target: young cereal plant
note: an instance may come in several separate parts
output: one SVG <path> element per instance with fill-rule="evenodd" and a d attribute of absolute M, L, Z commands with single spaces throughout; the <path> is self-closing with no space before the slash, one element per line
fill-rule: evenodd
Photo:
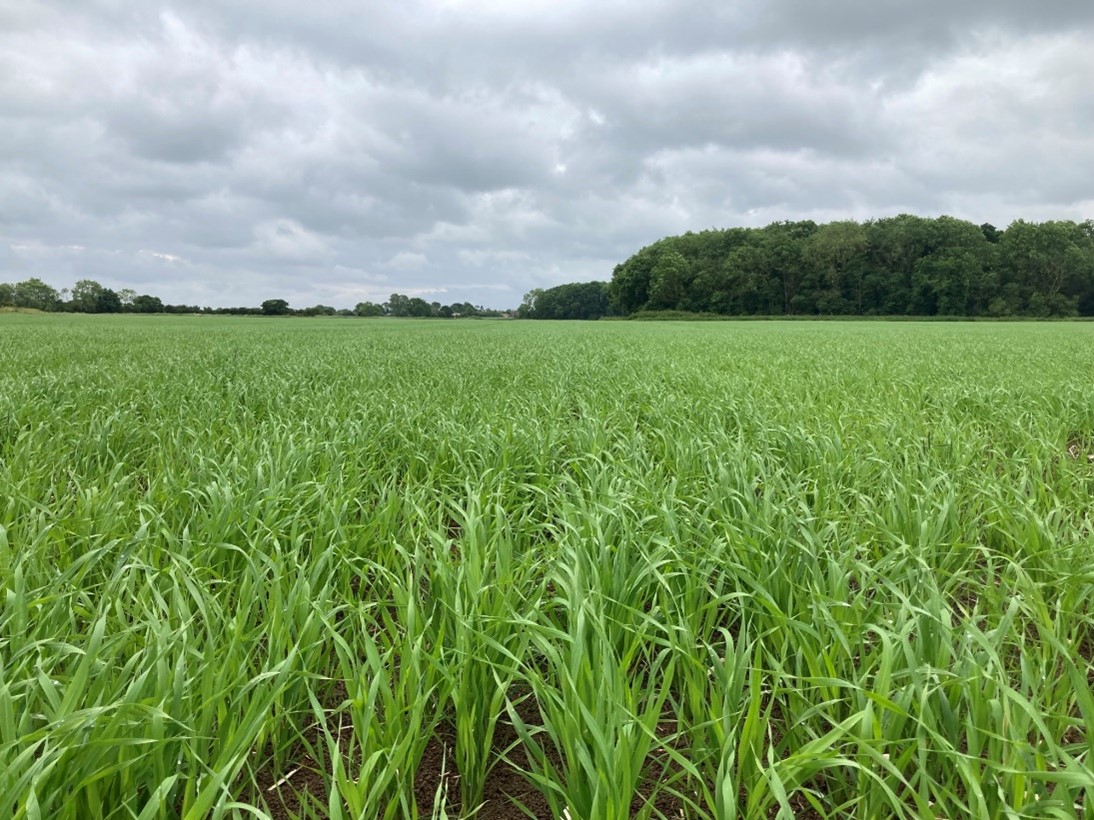
<path fill-rule="evenodd" d="M 436 609 L 438 639 L 443 647 L 442 667 L 447 677 L 447 690 L 452 709 L 456 736 L 455 759 L 463 815 L 470 818 L 481 805 L 487 775 L 495 760 L 493 741 L 499 719 L 505 712 L 505 702 L 523 660 L 530 633 L 520 622 L 518 614 L 536 607 L 526 599 L 525 564 L 514 548 L 514 534 L 504 509 L 469 494 L 466 507 L 447 510 L 448 525 L 432 534 L 430 593 Z"/>
<path fill-rule="evenodd" d="M 417 818 L 414 782 L 422 756 L 438 721 L 441 707 L 448 695 L 440 648 L 433 644 L 434 625 L 421 607 L 421 575 L 415 568 L 424 566 L 426 558 L 420 550 L 406 553 L 406 573 L 377 572 L 386 581 L 390 597 L 358 611 L 356 619 L 345 617 L 332 637 L 349 699 L 344 705 L 354 728 L 348 741 L 330 730 L 328 714 L 313 697 L 313 708 L 322 724 L 331 768 L 330 816 L 363 819 Z"/>

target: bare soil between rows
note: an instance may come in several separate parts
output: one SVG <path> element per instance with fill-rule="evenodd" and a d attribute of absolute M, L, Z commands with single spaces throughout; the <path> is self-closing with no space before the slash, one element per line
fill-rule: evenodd
<path fill-rule="evenodd" d="M 547 799 L 528 779 L 520 767 L 528 764 L 516 730 L 504 716 L 498 724 L 492 746 L 496 761 L 486 778 L 483 802 L 473 816 L 478 820 L 515 820 L 532 817 L 536 820 L 556 820 Z M 299 743 L 280 772 L 268 767 L 258 772 L 256 779 L 260 794 L 274 820 L 294 820 L 302 816 L 306 802 L 313 814 L 324 817 L 328 799 L 325 771 L 330 770 L 307 753 L 305 744 Z M 453 764 L 456 735 L 451 723 L 443 720 L 436 728 L 424 752 L 415 777 L 414 795 L 419 817 L 431 818 L 438 791 L 444 793 L 444 810 L 452 820 L 464 816 L 459 792 L 458 775 Z M 647 779 L 633 797 L 630 815 L 637 818 L 648 807 L 652 793 L 657 792 L 653 800 L 654 815 L 676 819 L 684 816 L 684 802 L 672 793 L 656 789 L 656 778 L 672 770 L 661 751 L 653 750 L 648 763 Z M 790 796 L 796 818 L 811 820 L 819 817 L 801 794 Z M 535 702 L 523 698 L 516 710 L 525 725 L 535 725 L 539 718 Z M 350 730 L 345 719 L 332 710 L 327 729 L 333 736 Z M 561 769 L 563 762 L 556 749 L 548 745 L 545 749 L 551 766 Z M 318 749 L 323 733 L 316 725 L 309 733 L 309 744 Z M 667 720 L 658 727 L 658 734 L 667 739 L 675 730 L 675 725 Z M 353 761 L 346 761 L 348 771 L 354 771 Z M 779 810 L 775 806 L 769 814 L 773 818 Z M 741 794 L 742 808 L 747 797 Z M 335 691 L 346 692 L 340 685 Z"/>

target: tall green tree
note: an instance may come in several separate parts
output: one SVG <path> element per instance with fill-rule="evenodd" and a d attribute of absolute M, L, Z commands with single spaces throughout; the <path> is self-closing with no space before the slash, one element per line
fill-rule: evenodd
<path fill-rule="evenodd" d="M 927 253 L 931 243 L 930 220 L 909 214 L 902 214 L 895 217 L 882 219 L 867 223 L 866 228 L 869 241 L 869 258 L 884 273 L 884 289 L 878 295 L 881 301 L 877 312 L 892 315 L 908 314 L 912 312 L 912 282 L 916 263 Z"/>
<path fill-rule="evenodd" d="M 864 310 L 864 280 L 867 271 L 866 252 L 869 243 L 865 228 L 855 221 L 839 221 L 820 226 L 803 244 L 802 255 L 803 261 L 817 277 L 819 299 L 825 313 L 845 313 L 862 314 Z"/>
<path fill-rule="evenodd" d="M 660 243 L 640 249 L 636 254 L 614 269 L 609 288 L 609 297 L 615 310 L 624 315 L 646 308 L 649 300 L 652 273 L 661 256 L 663 247 Z"/>
<path fill-rule="evenodd" d="M 104 288 L 101 284 L 96 281 L 88 279 L 81 279 L 76 282 L 71 291 L 69 303 L 71 309 L 77 312 L 90 313 L 98 312 L 97 307 Z"/>
<path fill-rule="evenodd" d="M 354 315 L 361 317 L 379 317 L 384 315 L 384 310 L 382 305 L 373 302 L 365 301 L 357 304 L 354 309 Z"/>
<path fill-rule="evenodd" d="M 544 292 L 543 288 L 535 288 L 525 294 L 520 305 L 517 310 L 517 317 L 522 319 L 533 318 L 537 302 Z"/>
<path fill-rule="evenodd" d="M 142 313 L 160 313 L 164 312 L 164 305 L 159 297 L 143 294 L 134 298 L 132 304 L 131 308 L 133 312 Z"/>
<path fill-rule="evenodd" d="M 945 215 L 930 221 L 929 240 L 925 255 L 917 260 L 913 273 L 913 291 L 911 312 L 920 315 L 974 315 L 983 311 L 980 294 L 987 276 L 986 266 L 994 259 L 994 248 L 982 226 Z"/>
<path fill-rule="evenodd" d="M 397 293 L 392 293 L 388 300 L 383 306 L 388 315 L 396 317 L 403 317 L 409 315 L 409 308 L 410 298 L 405 295 Z"/>
<path fill-rule="evenodd" d="M 283 299 L 267 299 L 261 303 L 261 308 L 263 315 L 272 316 L 288 315 L 291 311 L 288 302 Z"/>
<path fill-rule="evenodd" d="M 530 318 L 541 319 L 564 319 L 589 320 L 598 319 L 609 314 L 610 308 L 607 282 L 589 282 L 566 284 L 543 290 L 537 298 Z"/>
<path fill-rule="evenodd" d="M 688 263 L 682 254 L 673 249 L 662 254 L 651 271 L 647 307 L 654 310 L 676 309 L 684 298 L 690 281 Z"/>
<path fill-rule="evenodd" d="M 118 293 L 111 289 L 104 287 L 100 292 L 96 301 L 94 313 L 116 313 L 121 312 L 123 306 Z"/>
<path fill-rule="evenodd" d="M 780 312 L 782 299 L 779 290 L 779 284 L 773 275 L 775 262 L 771 249 L 758 239 L 754 242 L 738 247 L 730 253 L 723 266 L 726 288 L 722 295 L 722 301 L 715 305 L 717 312 L 739 315 L 771 314 Z"/>
<path fill-rule="evenodd" d="M 1018 220 L 1008 227 L 1000 243 L 1009 282 L 1015 283 L 1026 294 L 1027 310 L 1031 315 L 1069 315 L 1077 312 L 1082 288 L 1088 287 L 1094 272 L 1094 250 L 1089 233 L 1084 227 L 1073 222 L 1052 221 L 1036 224 Z"/>
<path fill-rule="evenodd" d="M 406 304 L 406 312 L 404 315 L 412 317 L 423 318 L 429 317 L 433 315 L 433 311 L 430 304 L 420 297 L 410 297 Z"/>
<path fill-rule="evenodd" d="M 14 289 L 14 302 L 17 307 L 31 308 L 46 311 L 52 311 L 60 309 L 61 301 L 58 293 L 54 288 L 37 278 L 31 278 L 15 284 Z"/>
<path fill-rule="evenodd" d="M 772 223 L 759 231 L 759 241 L 765 251 L 767 268 L 763 275 L 770 280 L 767 287 L 771 293 L 778 292 L 778 299 L 768 299 L 767 312 L 789 314 L 797 313 L 803 306 L 802 289 L 809 275 L 808 267 L 803 261 L 803 250 L 818 228 L 813 221 L 785 222 Z"/>

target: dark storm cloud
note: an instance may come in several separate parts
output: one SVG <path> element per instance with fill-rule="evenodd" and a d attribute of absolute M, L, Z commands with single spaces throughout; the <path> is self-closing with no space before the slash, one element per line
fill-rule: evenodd
<path fill-rule="evenodd" d="M 1087 218 L 1094 205 L 1093 75 L 1094 6 L 1087 3 L 945 2 L 758 0 L 614 0 L 600 4 L 567 0 L 423 0 L 367 7 L 345 0 L 303 5 L 293 0 L 199 0 L 187 4 L 130 0 L 36 3 L 0 0 L 0 281 L 36 274 L 61 287 L 85 276 L 192 304 L 251 304 L 279 295 L 297 305 L 381 300 L 393 292 L 512 307 L 530 287 L 610 276 L 612 266 L 642 245 L 671 232 L 799 218 L 865 218 L 903 211 L 953 215 L 1005 225 L 1013 218 Z"/>

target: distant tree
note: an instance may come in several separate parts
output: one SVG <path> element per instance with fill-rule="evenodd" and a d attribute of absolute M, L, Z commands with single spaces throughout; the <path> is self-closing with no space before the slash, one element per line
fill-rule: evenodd
<path fill-rule="evenodd" d="M 565 284 L 545 290 L 538 296 L 531 318 L 538 319 L 576 319 L 580 320 L 597 319 L 608 314 L 609 310 L 608 283 L 603 282 Z"/>
<path fill-rule="evenodd" d="M 479 310 L 472 304 L 467 301 L 462 303 L 454 303 L 450 306 L 450 310 L 453 316 L 458 317 L 470 317 L 479 315 Z"/>
<path fill-rule="evenodd" d="M 764 300 L 768 306 L 764 312 L 793 314 L 799 312 L 803 304 L 802 291 L 812 272 L 803 259 L 804 248 L 818 230 L 817 224 L 810 220 L 796 222 L 786 221 L 771 224 L 757 232 L 759 244 L 764 250 L 767 263 L 763 284 Z"/>
<path fill-rule="evenodd" d="M 868 269 L 864 277 L 870 282 L 869 296 L 870 302 L 869 312 L 892 315 L 904 315 L 912 312 L 912 281 L 916 262 L 930 251 L 932 239 L 931 220 L 908 214 L 867 222 L 864 226 L 868 237 L 867 258 Z"/>
<path fill-rule="evenodd" d="M 671 250 L 661 255 L 651 271 L 648 296 L 648 307 L 652 309 L 676 309 L 684 298 L 690 279 L 688 261 L 679 251 Z"/>
<path fill-rule="evenodd" d="M 385 312 L 389 315 L 396 317 L 403 317 L 408 315 L 410 298 L 404 294 L 392 293 L 388 301 L 383 305 Z"/>
<path fill-rule="evenodd" d="M 916 315 L 968 315 L 981 312 L 982 306 L 981 290 L 985 279 L 984 265 L 989 262 L 994 250 L 982 228 L 971 222 L 943 216 L 929 222 L 930 238 L 924 255 L 914 263 L 909 312 Z"/>
<path fill-rule="evenodd" d="M 0 306 L 15 306 L 15 287 L 13 284 L 5 283 L 0 283 Z"/>
<path fill-rule="evenodd" d="M 287 315 L 291 312 L 287 301 L 283 299 L 269 299 L 262 302 L 261 307 L 263 314 L 269 316 L 276 316 Z"/>
<path fill-rule="evenodd" d="M 73 286 L 69 303 L 69 307 L 72 311 L 87 313 L 113 313 L 120 312 L 123 308 L 123 302 L 120 294 L 91 279 L 81 279 Z"/>
<path fill-rule="evenodd" d="M 384 315 L 384 309 L 382 305 L 371 302 L 360 302 L 355 307 L 353 312 L 356 316 L 363 317 L 379 317 Z"/>
<path fill-rule="evenodd" d="M 131 308 L 134 312 L 141 313 L 160 313 L 164 312 L 164 306 L 159 297 L 148 295 L 138 295 L 132 301 Z"/>
<path fill-rule="evenodd" d="M 911 312 L 916 315 L 928 316 L 935 315 L 965 315 L 972 281 L 978 264 L 970 252 L 956 248 L 949 248 L 916 261 L 913 277 Z"/>
<path fill-rule="evenodd" d="M 262 315 L 262 309 L 258 307 L 242 306 L 237 307 L 215 308 L 204 307 L 202 312 L 206 314 L 225 315 Z"/>
<path fill-rule="evenodd" d="M 609 287 L 609 297 L 614 308 L 619 313 L 625 315 L 645 308 L 649 300 L 652 272 L 666 247 L 662 242 L 642 249 L 633 256 L 615 268 Z"/>
<path fill-rule="evenodd" d="M 38 278 L 32 278 L 15 284 L 14 289 L 14 302 L 17 307 L 31 308 L 46 311 L 52 311 L 60 309 L 60 297 L 56 290 Z"/>
<path fill-rule="evenodd" d="M 754 241 L 736 248 L 729 254 L 723 266 L 726 285 L 725 300 L 714 306 L 717 312 L 748 315 L 769 314 L 778 311 L 782 301 L 777 280 L 774 274 L 775 261 L 769 247 L 758 236 Z"/>
<path fill-rule="evenodd" d="M 862 314 L 864 307 L 863 282 L 866 270 L 865 255 L 868 243 L 866 231 L 859 223 L 852 221 L 839 221 L 820 226 L 804 244 L 803 251 L 804 261 L 817 275 L 818 290 L 823 290 L 824 313 L 849 313 Z"/>
<path fill-rule="evenodd" d="M 394 317 L 416 317 L 423 318 L 435 315 L 433 305 L 419 297 L 409 297 L 403 294 L 393 293 L 383 307 L 387 314 Z M 437 310 L 441 306 L 437 302 Z"/>
<path fill-rule="evenodd" d="M 300 311 L 301 314 L 307 316 L 332 316 L 337 315 L 337 309 L 333 307 L 319 304 L 312 307 L 306 308 Z"/>
<path fill-rule="evenodd" d="M 117 293 L 120 301 L 122 310 L 127 312 L 132 310 L 133 303 L 137 296 L 135 290 L 128 288 L 118 290 Z"/>
<path fill-rule="evenodd" d="M 517 310 L 517 318 L 525 319 L 533 317 L 538 299 L 543 295 L 545 289 L 539 288 L 535 288 L 525 294 L 520 305 Z"/>
<path fill-rule="evenodd" d="M 71 310 L 84 313 L 98 313 L 98 306 L 104 287 L 96 281 L 88 279 L 81 279 L 76 282 L 72 289 L 69 303 Z"/>
<path fill-rule="evenodd" d="M 99 313 L 117 313 L 122 311 L 122 303 L 118 293 L 108 288 L 102 288 L 97 297 L 94 312 Z"/>
<path fill-rule="evenodd" d="M 1000 243 L 1008 281 L 1018 285 L 1027 295 L 1027 310 L 1033 316 L 1073 315 L 1084 291 L 1089 290 L 1094 279 L 1094 243 L 1084 226 L 1071 222 L 1051 221 L 1038 224 L 1017 220 L 1008 227 Z"/>

